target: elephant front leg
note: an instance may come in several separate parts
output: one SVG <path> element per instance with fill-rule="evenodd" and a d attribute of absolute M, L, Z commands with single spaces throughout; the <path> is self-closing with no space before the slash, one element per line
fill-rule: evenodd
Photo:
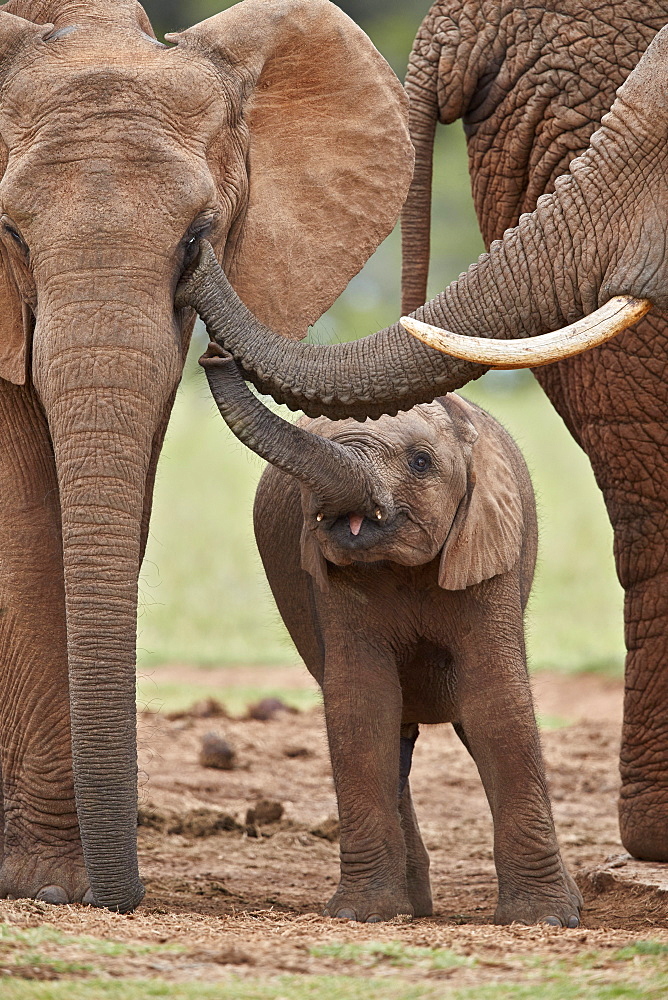
<path fill-rule="evenodd" d="M 341 877 L 338 889 L 327 905 L 324 915 L 365 922 L 386 920 L 401 914 L 414 914 L 407 887 L 406 851 L 399 813 L 399 746 L 402 699 L 396 666 L 390 654 L 367 645 L 339 639 L 335 644 L 327 638 L 323 690 L 327 730 L 341 825 Z"/>
<path fill-rule="evenodd" d="M 0 897 L 34 897 L 61 904 L 82 899 L 88 888 L 75 806 L 71 760 L 64 599 L 58 493 L 49 438 L 44 418 L 29 389 L 1 382 L 0 387 L 0 737 L 4 822 L 3 860 L 0 870 Z"/>
<path fill-rule="evenodd" d="M 668 597 L 665 571 L 628 587 L 626 594 L 626 626 L 627 648 L 623 733 L 620 757 L 620 768 L 622 781 L 619 806 L 621 839 L 627 851 L 638 859 L 662 862 L 668 861 Z M 666 531 L 659 547 L 666 548 L 668 535 Z"/>
<path fill-rule="evenodd" d="M 500 893 L 494 921 L 501 924 L 516 922 L 527 924 L 544 923 L 567 927 L 578 927 L 582 899 L 560 856 L 549 800 L 539 739 L 523 652 L 523 638 L 520 613 L 509 615 L 507 609 L 502 621 L 477 623 L 469 635 L 470 644 L 457 659 L 457 707 L 463 735 L 478 768 L 492 813 L 494 828 L 494 856 Z"/>

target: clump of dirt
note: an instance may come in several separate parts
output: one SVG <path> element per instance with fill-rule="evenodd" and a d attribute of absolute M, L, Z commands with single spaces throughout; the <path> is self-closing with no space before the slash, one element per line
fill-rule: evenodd
<path fill-rule="evenodd" d="M 248 719 L 260 721 L 271 721 L 282 714 L 287 713 L 292 715 L 299 713 L 297 709 L 284 703 L 281 699 L 269 697 L 262 699 L 248 708 Z"/>
<path fill-rule="evenodd" d="M 208 732 L 202 737 L 199 755 L 200 766 L 224 770 L 232 770 L 236 764 L 236 753 L 234 749 L 225 738 L 213 732 Z"/>
<path fill-rule="evenodd" d="M 203 807 L 192 809 L 182 814 L 177 814 L 169 811 L 164 812 L 150 805 L 140 805 L 138 812 L 138 826 L 154 830 L 169 835 L 180 835 L 196 837 L 209 837 L 222 832 L 239 831 L 243 829 L 233 816 L 218 810 Z"/>
<path fill-rule="evenodd" d="M 214 718 L 227 718 L 228 714 L 224 705 L 214 697 L 207 697 L 196 702 L 187 709 L 166 713 L 165 718 L 171 721 L 177 721 L 187 719 Z"/>

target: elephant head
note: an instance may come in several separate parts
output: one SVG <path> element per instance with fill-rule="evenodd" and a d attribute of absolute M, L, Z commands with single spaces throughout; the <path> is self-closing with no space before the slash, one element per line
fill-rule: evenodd
<path fill-rule="evenodd" d="M 462 590 L 511 569 L 519 559 L 523 544 L 524 514 L 517 473 L 498 434 L 479 434 L 478 426 L 487 416 L 463 398 L 452 395 L 416 407 L 398 418 L 382 416 L 377 420 L 332 422 L 323 417 L 291 424 L 272 413 L 248 390 L 233 358 L 213 342 L 200 360 L 222 417 L 240 440 L 279 469 L 295 477 L 302 487 L 303 528 L 301 538 L 301 563 L 322 590 L 328 590 L 328 563 L 339 566 L 387 561 L 406 566 L 421 566 L 439 557 L 438 584 L 446 590 Z"/>
<path fill-rule="evenodd" d="M 135 645 L 138 574 L 146 538 L 156 463 L 195 315 L 174 308 L 174 290 L 203 236 L 210 240 L 241 295 L 285 337 L 298 336 L 326 308 L 394 224 L 410 181 L 412 162 L 403 89 L 362 31 L 328 0 L 248 0 L 160 44 L 136 0 L 11 0 L 0 10 L 0 377 L 36 393 L 48 423 L 60 497 L 74 776 L 78 819 L 93 899 L 99 904 L 127 912 L 143 897 L 136 859 Z"/>
<path fill-rule="evenodd" d="M 509 231 L 459 279 L 412 315 L 416 320 L 466 336 L 477 333 L 493 341 L 541 336 L 565 323 L 574 323 L 620 294 L 647 301 L 633 303 L 617 329 L 636 321 L 650 302 L 662 310 L 668 305 L 665 249 L 668 110 L 668 27 L 661 30 L 622 88 L 587 150 L 556 183 L 554 192 L 540 198 L 535 212 L 522 216 L 517 227 Z M 498 357 L 497 351 L 462 363 L 409 339 L 400 323 L 360 341 L 327 347 L 289 344 L 265 328 L 238 302 L 208 249 L 203 247 L 197 267 L 186 277 L 176 295 L 198 308 L 212 334 L 235 356 L 247 378 L 277 400 L 314 416 L 323 414 L 336 419 L 393 413 L 457 388 L 480 376 Z M 530 353 L 518 344 L 526 366 L 534 363 Z M 517 358 L 498 362 L 516 368 Z M 504 353 L 507 345 L 491 345 Z M 591 325 L 597 327 L 600 317 L 594 316 Z"/>

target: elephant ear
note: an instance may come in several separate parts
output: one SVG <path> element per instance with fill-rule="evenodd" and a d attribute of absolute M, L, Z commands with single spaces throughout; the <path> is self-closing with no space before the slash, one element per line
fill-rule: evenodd
<path fill-rule="evenodd" d="M 459 505 L 441 554 L 439 568 L 439 585 L 446 590 L 461 590 L 510 570 L 519 559 L 522 547 L 524 518 L 521 492 L 504 439 L 498 432 L 496 422 L 460 397 L 451 394 L 443 401 L 454 422 L 456 430 L 468 454 L 467 491 Z"/>
<path fill-rule="evenodd" d="M 407 128 L 407 99 L 399 80 L 362 30 L 334 4 L 324 0 L 245 0 L 170 39 L 207 55 L 227 76 L 245 81 L 244 116 L 249 128 L 249 198 L 238 236 L 227 246 L 224 268 L 241 299 L 264 323 L 285 335 L 300 339 L 334 300 L 392 229 L 404 201 L 412 175 L 414 155 Z"/>
<path fill-rule="evenodd" d="M 28 308 L 22 305 L 7 248 L 0 242 L 0 378 L 20 385 L 26 382 L 26 358 L 30 321 Z M 0 11 L 0 86 L 25 47 L 36 43 L 53 31 L 53 24 L 36 24 L 5 10 Z M 8 155 L 5 147 L 0 142 L 0 177 L 4 174 Z"/>

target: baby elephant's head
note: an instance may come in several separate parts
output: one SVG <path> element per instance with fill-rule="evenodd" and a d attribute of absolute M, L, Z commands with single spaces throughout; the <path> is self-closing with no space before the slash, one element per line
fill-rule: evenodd
<path fill-rule="evenodd" d="M 362 422 L 304 418 L 295 426 L 272 413 L 249 391 L 234 360 L 213 342 L 201 360 L 219 409 L 233 432 L 249 447 L 301 483 L 303 519 L 301 543 L 302 564 L 322 590 L 328 587 L 328 564 L 345 565 L 386 561 L 408 566 L 422 565 L 439 557 L 438 583 L 446 589 L 462 589 L 509 570 L 519 559 L 524 527 L 522 465 L 511 439 L 493 418 L 462 398 L 452 394 L 395 416 Z"/>
<path fill-rule="evenodd" d="M 510 441 L 494 419 L 460 397 L 451 395 L 392 417 L 384 416 L 378 420 L 333 422 L 323 418 L 302 422 L 302 428 L 341 447 L 338 474 L 335 465 L 328 480 L 318 486 L 302 484 L 303 529 L 302 538 L 302 563 L 322 586 L 326 586 L 326 564 L 346 565 L 384 560 L 408 566 L 422 565 L 440 557 L 439 582 L 446 589 L 461 589 L 509 569 L 518 559 L 521 545 L 523 518 L 521 493 L 512 461 Z M 348 469 L 356 467 L 357 475 L 350 475 Z"/>

